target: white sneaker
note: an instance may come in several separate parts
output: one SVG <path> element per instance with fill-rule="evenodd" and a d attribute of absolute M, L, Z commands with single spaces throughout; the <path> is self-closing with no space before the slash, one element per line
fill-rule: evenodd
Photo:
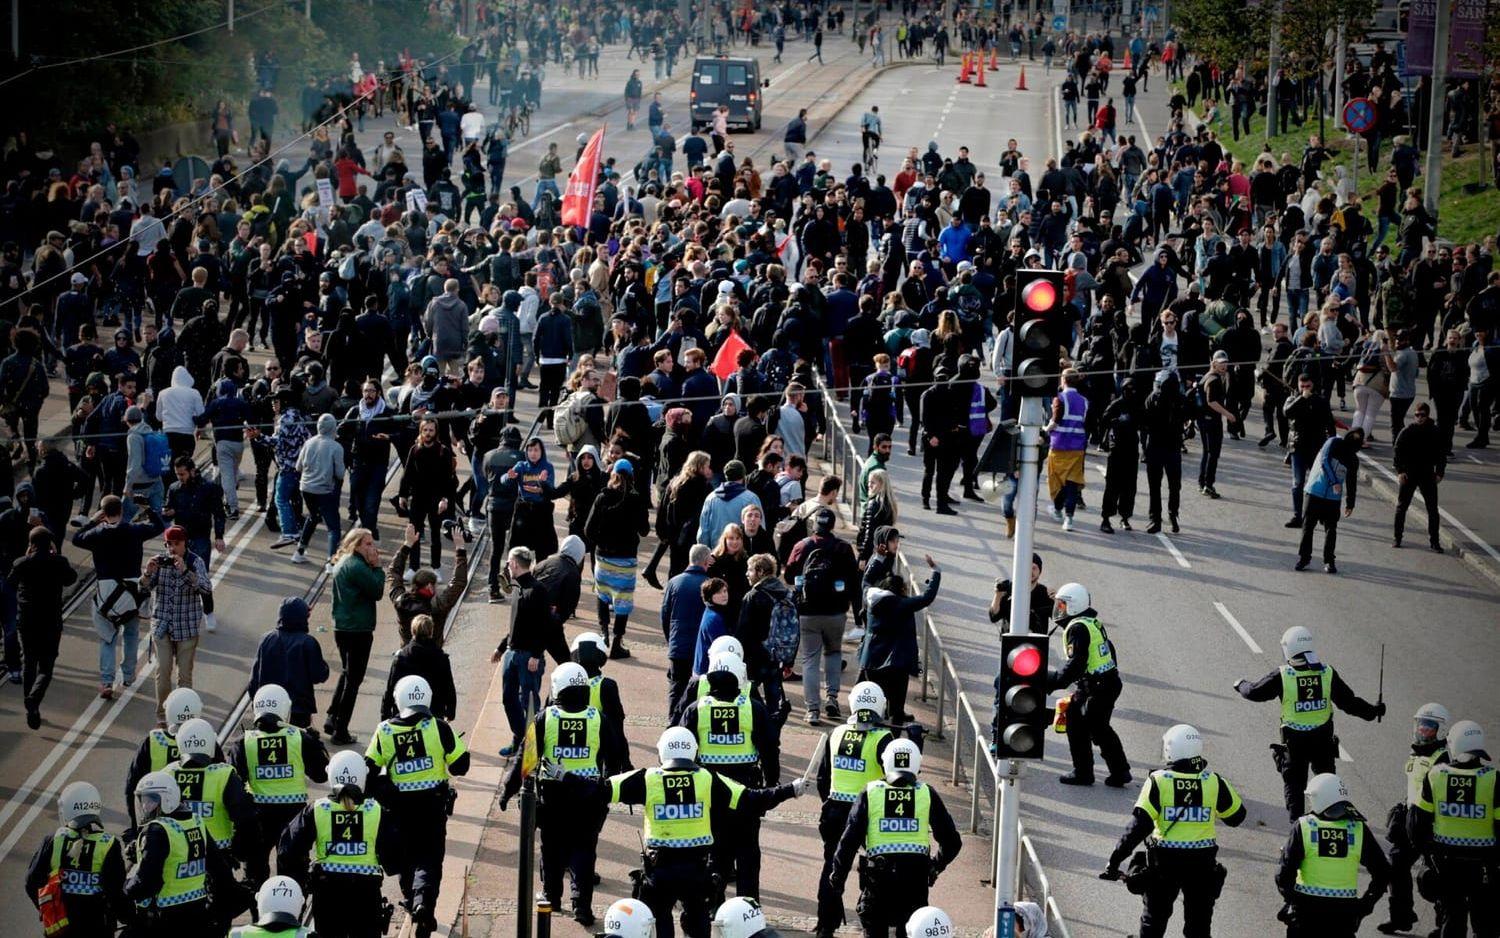
<path fill-rule="evenodd" d="M 217 631 L 217 625 L 215 613 L 205 613 L 204 628 L 205 632 L 213 633 Z"/>
<path fill-rule="evenodd" d="M 88 522 L 88 518 L 84 514 L 80 513 L 72 517 L 70 524 L 74 527 L 81 527 Z"/>
<path fill-rule="evenodd" d="M 270 545 L 271 549 L 277 549 L 299 543 L 300 538 L 297 536 L 284 534 L 280 536 Z"/>
<path fill-rule="evenodd" d="M 1064 519 L 1061 509 L 1055 507 L 1051 509 L 1051 517 L 1054 522 L 1062 523 Z"/>
<path fill-rule="evenodd" d="M 862 628 L 856 627 L 846 632 L 843 636 L 843 642 L 857 642 L 862 640 L 865 636 L 866 630 Z"/>
<path fill-rule="evenodd" d="M 1069 532 L 1073 530 L 1073 516 L 1065 516 L 1062 521 L 1062 531 Z"/>
<path fill-rule="evenodd" d="M 299 549 L 291 555 L 290 559 L 292 563 L 302 565 L 309 564 L 309 559 L 304 551 Z"/>

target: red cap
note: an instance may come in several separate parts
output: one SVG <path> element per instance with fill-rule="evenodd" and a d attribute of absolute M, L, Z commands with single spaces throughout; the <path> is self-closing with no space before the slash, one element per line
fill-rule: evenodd
<path fill-rule="evenodd" d="M 164 536 L 165 542 L 186 542 L 188 538 L 185 528 L 174 524 L 166 529 Z"/>

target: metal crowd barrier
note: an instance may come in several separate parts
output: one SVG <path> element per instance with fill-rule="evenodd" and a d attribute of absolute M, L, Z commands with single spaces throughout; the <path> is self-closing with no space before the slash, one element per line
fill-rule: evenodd
<path fill-rule="evenodd" d="M 967 778 L 970 790 L 968 834 L 978 834 L 988 826 L 991 879 L 984 882 L 992 885 L 999 844 L 995 829 L 995 796 L 1002 767 L 988 749 L 989 721 L 980 720 L 945 648 L 932 616 L 926 611 L 921 615 L 921 658 L 919 684 L 920 697 L 924 702 L 936 696 L 936 724 L 931 731 L 937 739 L 946 739 L 951 727 L 953 748 L 948 780 L 957 786 Z M 816 385 L 823 415 L 822 461 L 845 482 L 839 496 L 856 528 L 859 520 L 855 513 L 858 479 L 865 457 L 837 411 L 837 400 L 820 376 Z M 1018 895 L 1040 904 L 1046 911 L 1052 936 L 1071 938 L 1051 890 L 1049 882 L 1023 824 Z M 897 552 L 897 570 L 906 578 L 913 594 L 921 591 L 904 554 Z"/>

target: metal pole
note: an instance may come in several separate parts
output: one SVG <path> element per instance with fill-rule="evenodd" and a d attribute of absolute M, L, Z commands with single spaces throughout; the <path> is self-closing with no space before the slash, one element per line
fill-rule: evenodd
<path fill-rule="evenodd" d="M 235 7 L 234 0 L 227 0 L 227 29 L 230 33 L 234 33 L 235 21 Z"/>
<path fill-rule="evenodd" d="M 961 775 L 960 769 L 961 753 L 964 741 L 964 721 L 960 712 L 961 708 L 955 705 L 955 733 L 953 742 L 951 771 L 950 776 L 950 783 L 956 786 L 959 784 Z"/>
<path fill-rule="evenodd" d="M 312 19 L 312 0 L 305 0 L 304 7 L 305 5 L 305 16 L 310 22 Z"/>
<path fill-rule="evenodd" d="M 996 777 L 998 813 L 996 821 L 996 836 L 999 840 L 995 872 L 994 938 L 1012 938 L 1014 930 L 1017 873 L 1019 868 L 1019 793 L 1018 766 L 1008 759 Z M 1016 527 L 1012 558 L 1012 581 L 1023 584 L 1031 563 L 1038 488 L 1040 429 L 1046 417 L 1045 399 L 1038 397 L 1024 397 L 1020 403 L 1020 474 L 1016 506 Z M 1013 590 L 1010 613 L 1010 633 L 1023 635 L 1029 631 L 1031 590 L 1019 588 Z"/>
<path fill-rule="evenodd" d="M 1337 119 L 1341 114 L 1344 101 L 1344 81 L 1346 64 L 1347 44 L 1345 40 L 1345 21 L 1341 15 L 1338 20 L 1335 35 L 1335 44 L 1333 98 L 1331 112 Z"/>
<path fill-rule="evenodd" d="M 1424 171 L 1425 181 L 1424 204 L 1430 214 L 1437 219 L 1442 163 L 1442 125 L 1445 95 L 1444 90 L 1448 67 L 1448 52 L 1451 21 L 1451 8 L 1448 0 L 1437 0 L 1431 75 L 1429 79 L 1429 91 L 1427 141 Z"/>
<path fill-rule="evenodd" d="M 534 934 L 535 938 L 550 938 L 552 916 L 555 911 L 549 899 L 542 895 L 537 895 L 535 902 L 535 929 Z M 526 916 L 522 915 L 517 917 L 524 919 Z"/>
<path fill-rule="evenodd" d="M 532 938 L 532 920 L 524 904 L 526 897 L 535 893 L 534 852 L 537 805 L 536 781 L 534 776 L 523 780 L 520 796 L 519 817 L 519 856 L 517 866 L 518 885 L 517 890 L 517 938 Z M 528 702 L 526 724 L 530 726 L 534 718 L 534 710 Z M 516 754 L 516 758 L 524 758 L 524 752 Z"/>
<path fill-rule="evenodd" d="M 971 780 L 970 813 L 969 834 L 977 833 L 979 825 L 979 771 L 984 755 L 982 738 L 976 730 L 973 749 L 974 757 L 974 766 Z"/>
<path fill-rule="evenodd" d="M 11 0 L 11 51 L 13 61 L 19 62 L 20 56 L 20 28 L 19 23 L 20 9 L 19 0 Z"/>
<path fill-rule="evenodd" d="M 946 702 L 947 686 L 947 675 L 946 662 L 940 653 L 938 665 L 939 675 L 936 709 L 936 726 L 935 735 L 937 739 L 944 739 L 944 714 Z"/>
<path fill-rule="evenodd" d="M 1270 38 L 1268 67 L 1267 120 L 1264 139 L 1269 141 L 1278 125 L 1279 111 L 1276 89 L 1276 77 L 1280 67 L 1280 39 L 1282 8 L 1282 0 L 1273 0 L 1273 17 Z"/>

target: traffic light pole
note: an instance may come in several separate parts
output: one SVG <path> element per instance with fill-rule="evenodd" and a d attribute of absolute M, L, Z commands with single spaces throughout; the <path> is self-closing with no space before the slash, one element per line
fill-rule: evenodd
<path fill-rule="evenodd" d="M 1016 527 L 1011 568 L 1012 590 L 1009 625 L 1010 634 L 1029 633 L 1031 595 L 1030 574 L 1033 551 L 1033 534 L 1037 508 L 1041 429 L 1046 421 L 1047 397 L 1021 397 L 1018 422 L 1020 426 L 1019 481 L 1016 504 Z M 993 938 L 1014 938 L 1016 896 L 1020 855 L 1019 816 L 1019 763 L 1005 759 L 1005 773 L 997 772 L 996 797 L 999 808 L 995 834 L 999 838 L 995 876 L 996 897 Z"/>

